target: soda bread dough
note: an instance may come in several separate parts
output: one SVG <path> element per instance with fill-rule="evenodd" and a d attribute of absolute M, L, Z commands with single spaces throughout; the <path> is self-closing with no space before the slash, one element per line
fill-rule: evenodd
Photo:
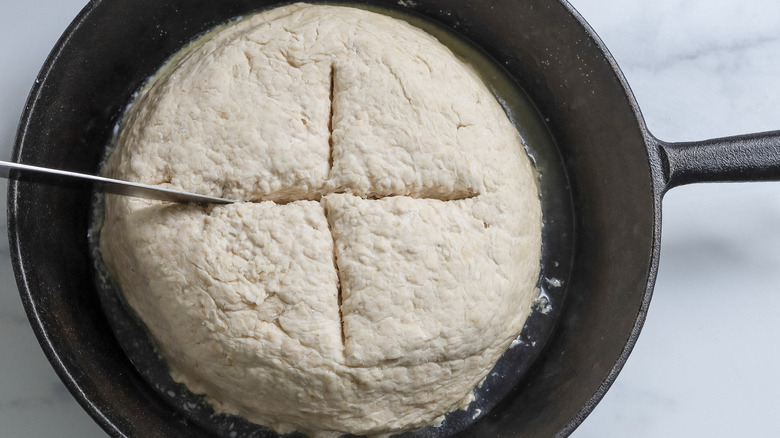
<path fill-rule="evenodd" d="M 400 20 L 352 8 L 297 4 L 261 13 L 235 23 L 179 55 L 138 97 L 130 109 L 104 173 L 114 177 L 253 202 L 219 206 L 183 205 L 108 195 L 100 244 L 104 260 L 128 302 L 148 327 L 175 380 L 206 396 L 217 411 L 237 414 L 281 432 L 377 434 L 429 425 L 473 400 L 472 391 L 519 333 L 530 310 L 540 266 L 541 212 L 534 172 L 515 128 L 477 75 L 434 38 Z"/>

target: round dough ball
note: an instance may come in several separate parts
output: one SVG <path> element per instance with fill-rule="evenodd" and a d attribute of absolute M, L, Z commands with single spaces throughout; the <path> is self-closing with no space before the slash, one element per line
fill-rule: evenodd
<path fill-rule="evenodd" d="M 252 202 L 218 206 L 183 205 L 108 195 L 100 244 L 104 260 L 131 307 L 146 324 L 175 379 L 207 397 L 217 411 L 236 414 L 282 432 L 375 434 L 427 426 L 473 400 L 472 392 L 519 333 L 530 311 L 539 274 L 541 215 L 534 170 L 513 125 L 476 73 L 434 38 L 400 20 L 353 8 L 296 4 L 257 14 L 224 28 L 174 58 L 133 103 L 105 169 L 108 176 Z"/>

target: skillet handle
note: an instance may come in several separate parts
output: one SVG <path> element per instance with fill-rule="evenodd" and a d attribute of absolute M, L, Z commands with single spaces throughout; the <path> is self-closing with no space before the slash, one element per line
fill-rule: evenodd
<path fill-rule="evenodd" d="M 767 132 L 692 142 L 667 143 L 656 139 L 662 162 L 665 186 L 664 191 L 682 185 L 700 182 L 731 182 L 780 180 L 780 131 Z"/>

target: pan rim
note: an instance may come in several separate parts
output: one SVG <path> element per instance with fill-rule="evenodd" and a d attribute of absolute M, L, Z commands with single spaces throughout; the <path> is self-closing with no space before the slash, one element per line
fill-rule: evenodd
<path fill-rule="evenodd" d="M 662 158 L 656 138 L 649 132 L 640 107 L 630 85 L 616 60 L 604 42 L 581 14 L 566 0 L 558 0 L 561 4 L 581 26 L 591 41 L 603 54 L 625 94 L 626 98 L 635 118 L 647 152 L 648 170 L 652 186 L 651 190 L 653 218 L 652 245 L 650 249 L 648 270 L 645 281 L 645 290 L 632 327 L 619 356 L 608 374 L 593 395 L 585 402 L 580 410 L 556 436 L 565 437 L 571 435 L 593 411 L 614 383 L 635 347 L 646 319 L 653 293 L 659 265 L 662 220 L 661 203 L 665 190 L 665 181 L 662 168 Z"/>
<path fill-rule="evenodd" d="M 79 404 L 103 430 L 112 435 L 126 437 L 122 432 L 87 395 L 81 386 L 65 364 L 58 349 L 53 343 L 44 327 L 39 308 L 33 297 L 33 292 L 26 274 L 28 270 L 25 265 L 25 259 L 18 226 L 19 207 L 18 203 L 19 181 L 14 179 L 8 181 L 7 198 L 9 251 L 15 278 L 24 309 L 34 334 L 46 357 L 57 375 Z M 103 0 L 92 0 L 87 3 L 66 28 L 51 50 L 40 69 L 26 101 L 25 106 L 18 124 L 14 141 L 12 161 L 19 162 L 23 144 L 27 134 L 33 111 L 43 91 L 47 79 L 71 38 L 86 22 L 95 8 Z"/>

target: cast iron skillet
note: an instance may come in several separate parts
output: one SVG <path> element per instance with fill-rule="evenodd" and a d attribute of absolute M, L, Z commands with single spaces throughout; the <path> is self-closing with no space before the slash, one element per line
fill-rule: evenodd
<path fill-rule="evenodd" d="M 618 67 L 594 32 L 564 0 L 480 1 L 419 0 L 409 1 L 375 0 L 367 3 L 408 10 L 449 28 L 473 42 L 498 62 L 529 96 L 553 136 L 568 184 L 554 202 L 573 212 L 570 237 L 573 258 L 557 325 L 537 358 L 490 411 L 453 435 L 468 437 L 518 436 L 541 437 L 568 435 L 583 421 L 613 382 L 636 341 L 648 307 L 658 265 L 661 197 L 668 189 L 683 184 L 704 181 L 770 180 L 780 176 L 780 132 L 672 145 L 656 139 L 647 130 L 633 96 Z M 75 397 L 105 430 L 113 436 L 210 436 L 207 432 L 168 405 L 139 374 L 113 334 L 99 301 L 87 241 L 92 192 L 78 187 L 36 185 L 18 179 L 9 184 L 9 232 L 14 270 L 28 317 L 49 360 Z M 228 19 L 273 5 L 268 0 L 93 0 L 72 23 L 44 65 L 22 116 L 14 151 L 14 161 L 95 173 L 114 126 L 136 89 L 172 54 L 197 35 Z M 548 226 L 555 227 L 556 218 L 548 218 Z"/>

